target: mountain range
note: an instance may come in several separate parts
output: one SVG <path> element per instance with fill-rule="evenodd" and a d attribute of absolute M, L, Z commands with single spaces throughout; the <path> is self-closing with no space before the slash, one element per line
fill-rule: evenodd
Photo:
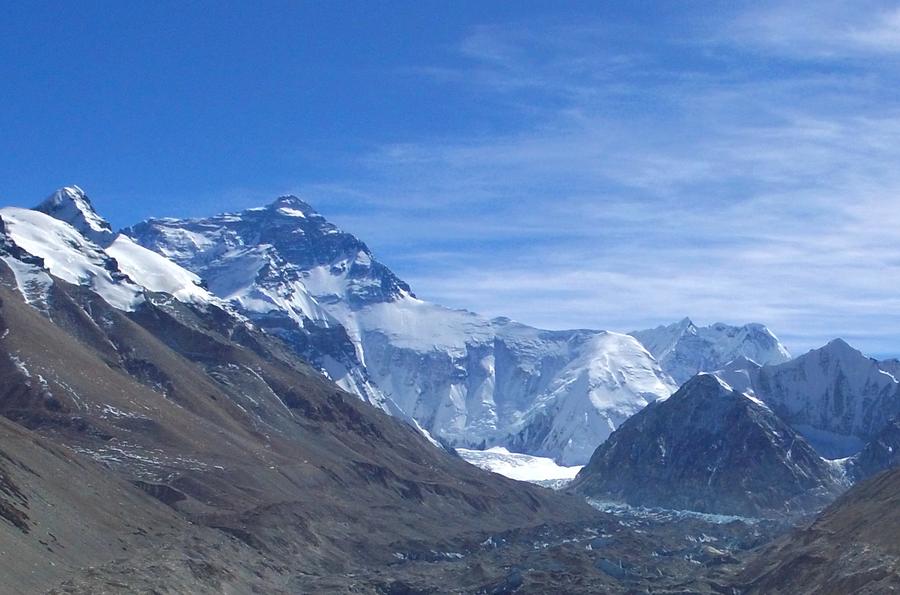
<path fill-rule="evenodd" d="M 372 255 L 363 242 L 335 227 L 297 197 L 283 197 L 265 207 L 200 219 L 152 219 L 116 233 L 79 188 L 67 186 L 33 209 L 0 208 L 0 551 L 4 552 L 4 580 L 12 592 L 103 592 L 123 589 L 164 592 L 436 592 L 451 584 L 463 592 L 635 592 L 657 587 L 680 592 L 776 592 L 780 585 L 809 586 L 823 569 L 816 556 L 838 560 L 832 586 L 890 586 L 893 479 L 900 445 L 896 361 L 869 359 L 839 339 L 795 359 L 762 324 L 696 326 L 690 321 L 627 334 L 596 330 L 550 331 L 428 303 Z M 466 458 L 531 479 L 538 463 L 563 479 L 574 473 L 538 456 L 570 466 L 587 463 L 568 489 L 556 492 L 487 473 L 456 457 L 451 446 L 475 448 Z M 808 530 L 789 533 L 758 558 L 739 559 L 731 555 L 764 544 L 783 519 L 813 513 L 858 482 Z M 582 496 L 655 510 L 595 511 Z M 841 555 L 835 531 L 862 542 Z"/>
<path fill-rule="evenodd" d="M 628 420 L 599 447 L 571 487 L 588 496 L 640 505 L 752 516 L 803 515 L 820 509 L 854 482 L 862 481 L 900 462 L 900 394 L 891 363 L 868 358 L 838 338 L 789 362 L 763 366 L 745 357 L 735 359 L 713 374 L 697 374 L 669 399 L 655 402 Z"/>
<path fill-rule="evenodd" d="M 544 331 L 503 318 L 488 319 L 468 311 L 450 309 L 417 298 L 409 286 L 376 259 L 365 243 L 334 226 L 302 200 L 287 195 L 264 207 L 199 219 L 153 219 L 124 230 L 124 234 L 202 278 L 212 293 L 258 326 L 285 339 L 300 354 L 344 388 L 391 413 L 409 419 L 447 445 L 470 448 L 505 447 L 517 452 L 550 457 L 565 465 L 584 464 L 595 448 L 623 421 L 649 403 L 672 393 L 678 385 L 639 341 L 625 334 L 592 330 Z M 708 372 L 741 353 L 766 354 L 774 360 L 787 352 L 767 329 L 758 325 L 737 328 L 719 324 L 710 333 L 692 326 L 673 340 L 683 357 L 699 348 L 691 360 Z M 88 213 L 77 226 L 89 233 L 99 216 Z M 689 340 L 692 331 L 713 338 L 702 344 Z M 71 220 L 68 206 L 61 216 Z"/>
<path fill-rule="evenodd" d="M 748 383 L 746 388 L 768 404 L 784 419 L 816 446 L 820 453 L 829 458 L 847 457 L 859 451 L 864 444 L 876 436 L 890 419 L 900 414 L 900 384 L 889 368 L 890 362 L 883 363 L 865 356 L 841 339 L 835 339 L 819 349 L 815 349 L 789 362 L 772 366 L 744 365 Z M 723 378 L 728 379 L 727 371 Z"/>
<path fill-rule="evenodd" d="M 900 410 L 891 363 L 870 360 L 839 339 L 794 359 L 771 331 L 761 324 L 696 326 L 690 319 L 628 335 L 596 330 L 544 331 L 503 318 L 488 319 L 471 312 L 446 308 L 417 298 L 408 285 L 377 260 L 364 242 L 334 226 L 302 200 L 286 195 L 267 206 L 200 219 L 151 219 L 115 234 L 79 187 L 61 188 L 34 209 L 3 209 L 8 244 L 41 260 L 44 269 L 73 283 L 87 284 L 117 308 L 131 310 L 142 300 L 142 289 L 169 294 L 184 303 L 220 309 L 285 342 L 299 356 L 351 393 L 420 429 L 428 437 L 461 449 L 498 447 L 525 454 L 549 457 L 564 465 L 583 465 L 615 429 L 646 405 L 665 398 L 694 374 L 713 371 L 732 386 L 760 398 L 824 457 L 832 459 L 857 454 Z M 17 265 L 19 289 L 32 301 L 41 301 L 41 266 L 29 273 Z"/>
<path fill-rule="evenodd" d="M 602 331 L 543 331 L 502 318 L 488 319 L 467 311 L 450 309 L 416 298 L 409 286 L 378 261 L 363 242 L 335 227 L 300 199 L 285 196 L 266 207 L 196 220 L 154 219 L 128 229 L 123 233 L 201 277 L 212 292 L 262 328 L 279 335 L 342 386 L 387 411 L 410 417 L 430 434 L 452 446 L 473 447 L 505 446 L 520 452 L 551 457 L 564 464 L 583 463 L 612 430 L 647 403 L 670 394 L 675 387 L 645 349 L 630 336 Z M 315 336 L 329 330 L 326 342 Z"/>

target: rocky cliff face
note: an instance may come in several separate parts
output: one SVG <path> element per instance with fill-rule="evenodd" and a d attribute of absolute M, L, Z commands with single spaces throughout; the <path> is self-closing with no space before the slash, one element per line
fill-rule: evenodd
<path fill-rule="evenodd" d="M 875 475 L 884 470 L 900 465 L 900 417 L 895 417 L 888 422 L 875 437 L 870 440 L 861 450 L 846 461 L 848 476 L 855 481 L 861 481 Z"/>

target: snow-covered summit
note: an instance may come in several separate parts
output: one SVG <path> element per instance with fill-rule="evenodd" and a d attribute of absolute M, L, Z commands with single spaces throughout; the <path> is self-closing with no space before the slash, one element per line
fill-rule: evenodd
<path fill-rule="evenodd" d="M 847 456 L 859 450 L 864 442 L 874 438 L 889 420 L 900 413 L 900 384 L 894 375 L 883 369 L 881 362 L 866 356 L 841 339 L 837 339 L 781 365 L 760 367 L 751 377 L 754 392 L 811 441 L 823 455 L 832 458 Z"/>
<path fill-rule="evenodd" d="M 132 310 L 145 299 L 143 292 L 166 293 L 183 302 L 226 305 L 204 288 L 199 277 L 157 253 L 140 246 L 124 235 L 113 233 L 109 225 L 93 208 L 86 194 L 77 185 L 58 190 L 34 209 L 1 208 L 3 225 L 0 229 L 4 259 L 17 276 L 20 288 L 30 301 L 41 301 L 40 295 L 52 282 L 50 275 L 71 283 L 89 287 L 117 309 Z"/>
<path fill-rule="evenodd" d="M 783 363 L 792 357 L 772 331 L 762 324 L 754 323 L 737 326 L 718 323 L 703 327 L 695 325 L 689 317 L 673 324 L 630 333 L 637 338 L 660 363 L 664 370 L 680 385 L 699 372 L 704 371 L 711 372 L 722 368 L 726 363 L 743 356 L 761 365 Z"/>
<path fill-rule="evenodd" d="M 502 318 L 491 320 L 471 312 L 446 308 L 417 298 L 407 284 L 376 259 L 364 242 L 333 225 L 300 198 L 285 195 L 264 207 L 199 219 L 152 219 L 124 231 L 140 244 L 167 257 L 204 279 L 211 291 L 232 304 L 262 327 L 281 335 L 343 386 L 375 404 L 391 401 L 433 435 L 455 446 L 502 446 L 522 452 L 551 457 L 566 464 L 584 463 L 596 446 L 622 421 L 652 400 L 668 396 L 675 389 L 649 353 L 633 337 L 598 331 L 543 331 Z M 314 338 L 326 329 L 328 340 Z"/>
<path fill-rule="evenodd" d="M 1 257 L 14 272 L 20 289 L 29 301 L 41 301 L 40 287 L 47 288 L 52 281 L 46 272 L 71 284 L 88 286 L 111 305 L 122 310 L 132 310 L 144 300 L 143 288 L 137 285 L 119 269 L 115 260 L 71 225 L 39 211 L 10 207 L 0 209 L 0 216 L 4 224 L 5 244 L 17 247 L 16 251 L 7 249 Z"/>
<path fill-rule="evenodd" d="M 89 198 L 79 186 L 67 186 L 59 189 L 33 209 L 42 212 L 71 225 L 83 235 L 99 245 L 104 247 L 116 237 L 109 223 L 96 212 Z"/>
<path fill-rule="evenodd" d="M 265 207 L 200 219 L 152 219 L 124 231 L 143 245 L 202 275 L 210 287 L 220 295 L 227 289 L 231 298 L 252 290 L 251 285 L 266 287 L 291 285 L 300 280 L 311 297 L 319 301 L 343 301 L 356 309 L 372 303 L 390 301 L 411 293 L 408 285 L 377 261 L 365 243 L 338 228 L 297 197 L 284 196 Z M 242 264 L 248 272 L 235 278 L 234 267 L 219 267 L 230 261 Z"/>
<path fill-rule="evenodd" d="M 270 204 L 268 208 L 276 210 L 281 214 L 287 216 L 304 218 L 311 217 L 322 217 L 310 205 L 298 197 L 293 195 L 286 195 L 280 197 Z"/>
<path fill-rule="evenodd" d="M 373 385 L 361 360 L 362 354 L 350 337 L 339 316 L 366 305 L 389 302 L 403 295 L 411 295 L 407 285 L 377 261 L 364 243 L 330 223 L 302 200 L 293 196 L 283 196 L 266 206 L 199 219 L 152 219 L 123 231 L 139 244 L 169 259 L 202 278 L 209 290 L 255 321 L 261 327 L 293 344 L 302 356 L 325 372 L 344 389 L 358 394 L 365 400 L 388 411 L 396 409 L 382 391 Z"/>

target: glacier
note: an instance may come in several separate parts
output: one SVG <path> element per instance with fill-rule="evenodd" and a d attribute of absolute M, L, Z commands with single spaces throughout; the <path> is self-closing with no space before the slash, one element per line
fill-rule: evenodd
<path fill-rule="evenodd" d="M 550 458 L 533 456 L 519 453 L 514 453 L 503 447 L 493 447 L 485 450 L 456 449 L 457 454 L 468 462 L 481 468 L 513 479 L 546 485 L 552 482 L 562 482 L 573 479 L 583 466 L 564 467 L 557 464 Z"/>

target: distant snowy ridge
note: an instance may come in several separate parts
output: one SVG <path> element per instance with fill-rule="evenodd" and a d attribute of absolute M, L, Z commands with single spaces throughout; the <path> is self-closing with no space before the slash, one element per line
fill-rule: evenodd
<path fill-rule="evenodd" d="M 731 363 L 715 374 L 730 382 L 740 382 L 742 389 L 750 391 L 770 406 L 780 417 L 788 422 L 827 458 L 839 458 L 853 455 L 882 431 L 890 420 L 900 414 L 900 381 L 889 371 L 894 369 L 893 362 L 881 362 L 865 356 L 841 339 L 835 339 L 826 345 L 779 365 L 761 366 L 745 362 Z"/>
<path fill-rule="evenodd" d="M 762 324 L 752 323 L 741 326 L 732 326 L 722 323 L 701 327 L 696 326 L 688 317 L 676 323 L 645 330 L 631 332 L 660 363 L 663 369 L 679 386 L 696 374 L 702 372 L 710 372 L 720 369 L 733 360 L 745 358 L 762 365 L 783 363 L 791 359 L 791 355 L 774 334 Z"/>

